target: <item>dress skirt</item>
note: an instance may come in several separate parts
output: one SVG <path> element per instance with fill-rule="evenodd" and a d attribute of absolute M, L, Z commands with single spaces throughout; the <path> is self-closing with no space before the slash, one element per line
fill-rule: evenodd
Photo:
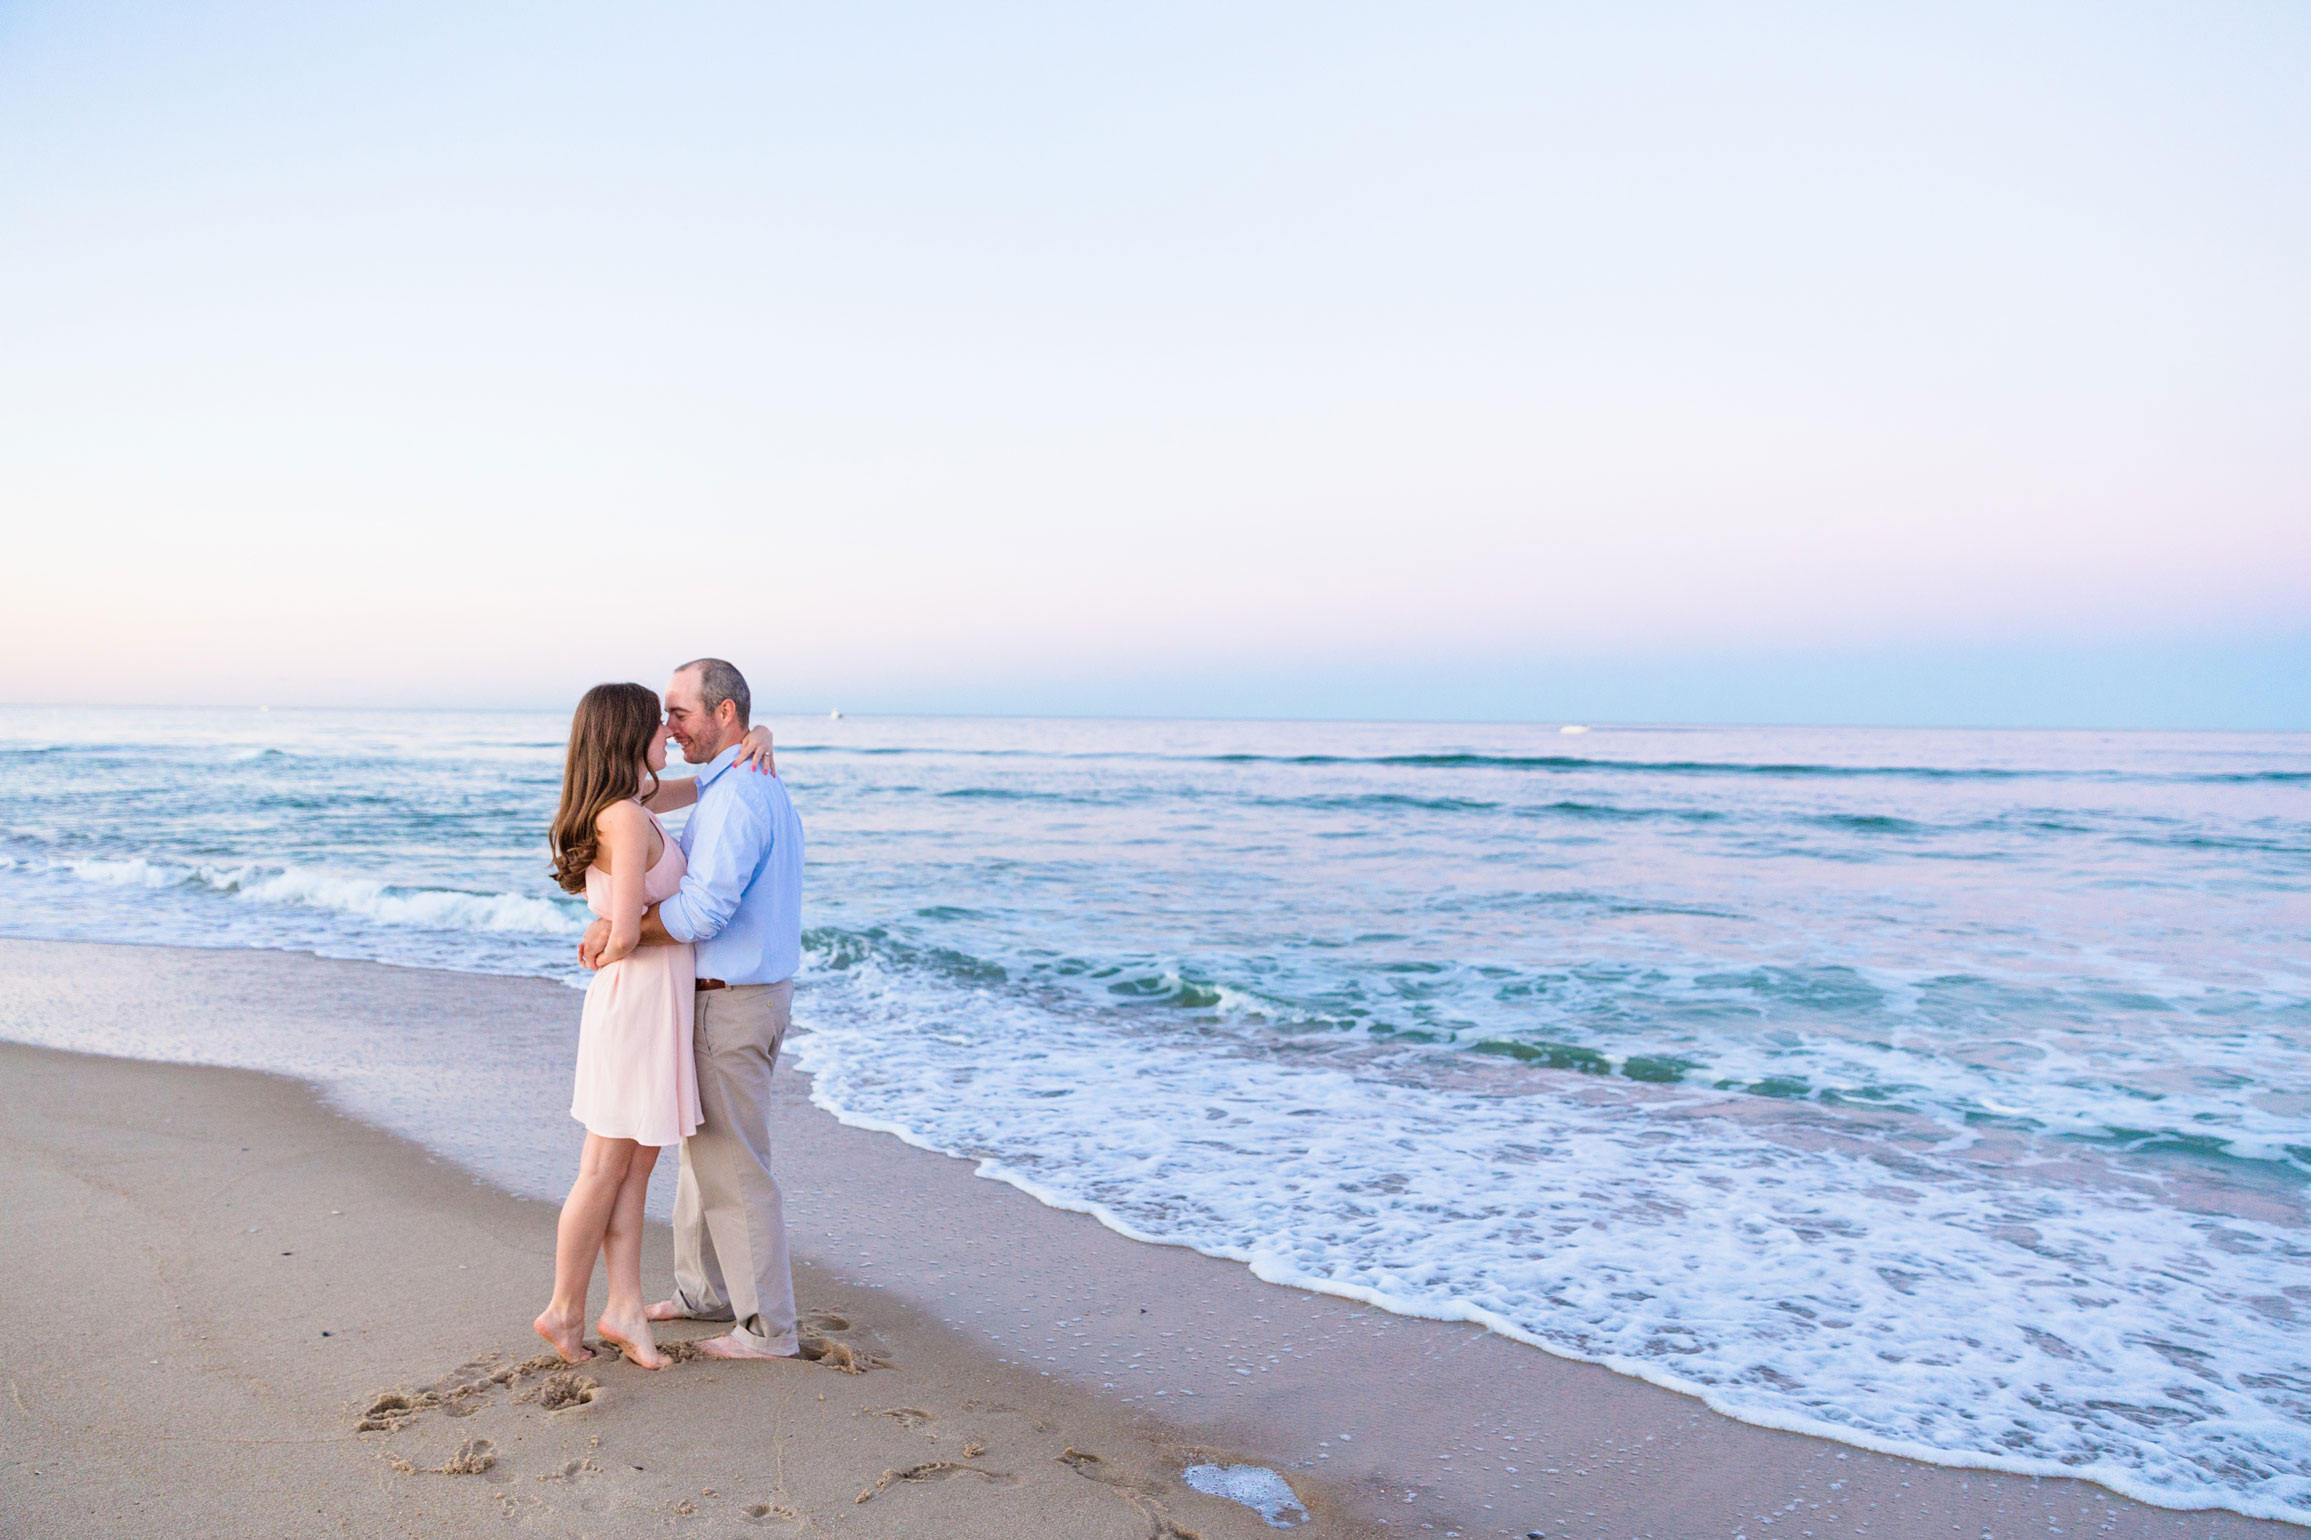
<path fill-rule="evenodd" d="M 661 1147 L 678 1143 L 698 1130 L 701 1114 L 693 1050 L 694 996 L 694 949 L 690 944 L 646 945 L 597 972 L 587 992 L 581 1025 L 572 1113 L 593 1134 Z"/>

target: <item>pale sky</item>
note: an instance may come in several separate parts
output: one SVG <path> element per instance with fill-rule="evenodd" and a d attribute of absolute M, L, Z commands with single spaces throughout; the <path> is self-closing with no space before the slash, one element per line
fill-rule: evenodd
<path fill-rule="evenodd" d="M 701 651 L 731 656 L 774 709 L 2311 727 L 2311 10 L 2299 4 L 989 6 L 15 3 L 0 17 L 0 701 L 560 705 L 600 677 L 645 679 Z"/>

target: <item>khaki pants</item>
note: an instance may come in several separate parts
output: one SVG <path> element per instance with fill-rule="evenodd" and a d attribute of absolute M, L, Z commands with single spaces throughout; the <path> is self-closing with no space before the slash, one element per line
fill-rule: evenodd
<path fill-rule="evenodd" d="M 734 1336 L 763 1352 L 791 1355 L 797 1351 L 796 1314 L 781 1191 L 772 1174 L 768 1120 L 773 1069 L 791 1018 L 792 982 L 701 991 L 696 996 L 694 1046 L 703 1119 L 697 1132 L 682 1144 L 674 1220 L 677 1301 L 693 1319 L 734 1321 Z"/>

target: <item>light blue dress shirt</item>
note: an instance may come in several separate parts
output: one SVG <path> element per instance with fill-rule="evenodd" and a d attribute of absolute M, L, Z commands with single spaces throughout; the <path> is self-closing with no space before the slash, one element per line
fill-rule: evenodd
<path fill-rule="evenodd" d="M 698 799 L 679 837 L 688 867 L 679 890 L 659 905 L 659 918 L 669 936 L 696 944 L 696 976 L 735 985 L 775 983 L 792 977 L 799 967 L 804 851 L 803 829 L 781 780 L 752 770 L 732 771 L 741 747 L 725 749 L 698 772 Z"/>

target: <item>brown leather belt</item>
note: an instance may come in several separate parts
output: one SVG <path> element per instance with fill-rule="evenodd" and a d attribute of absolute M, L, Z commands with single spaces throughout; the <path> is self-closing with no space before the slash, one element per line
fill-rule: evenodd
<path fill-rule="evenodd" d="M 729 987 L 726 982 L 718 979 L 696 979 L 695 988 L 699 991 L 721 990 Z"/>

